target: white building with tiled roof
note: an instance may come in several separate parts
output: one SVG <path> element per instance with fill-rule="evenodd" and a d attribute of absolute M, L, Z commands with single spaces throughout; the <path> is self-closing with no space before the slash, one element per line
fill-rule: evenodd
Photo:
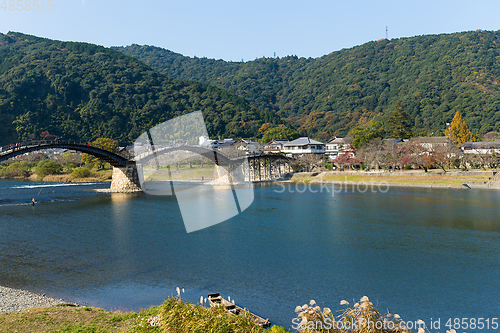
<path fill-rule="evenodd" d="M 264 153 L 268 154 L 277 153 L 281 152 L 283 149 L 283 145 L 289 142 L 288 140 L 279 139 L 275 139 L 264 145 Z"/>
<path fill-rule="evenodd" d="M 338 155 L 343 154 L 341 153 L 348 150 L 353 147 L 351 147 L 351 140 L 347 138 L 334 137 L 331 141 L 330 141 L 326 144 L 325 155 L 329 157 L 331 160 L 336 159 Z"/>
<path fill-rule="evenodd" d="M 307 137 L 302 137 L 295 140 L 283 144 L 282 152 L 288 154 L 325 154 L 325 144 L 321 142 L 311 139 Z"/>

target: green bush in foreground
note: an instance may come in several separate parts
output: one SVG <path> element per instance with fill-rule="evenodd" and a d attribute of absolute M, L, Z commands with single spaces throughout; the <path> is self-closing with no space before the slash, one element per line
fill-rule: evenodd
<path fill-rule="evenodd" d="M 170 298 L 160 307 L 160 320 L 162 332 L 177 333 L 193 332 L 214 333 L 224 332 L 231 333 L 261 333 L 268 332 L 279 333 L 281 328 L 272 327 L 269 331 L 264 329 L 255 324 L 252 318 L 249 314 L 244 314 L 236 316 L 230 313 L 224 307 L 213 307 L 209 308 L 184 302 L 176 298 Z M 280 332 L 286 332 L 284 329 Z"/>

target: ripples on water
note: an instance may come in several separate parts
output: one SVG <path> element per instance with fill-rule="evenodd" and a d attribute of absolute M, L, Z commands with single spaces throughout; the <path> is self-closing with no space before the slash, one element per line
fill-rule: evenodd
<path fill-rule="evenodd" d="M 391 188 L 388 193 L 324 192 L 310 193 L 277 193 L 280 188 L 275 186 L 256 187 L 254 203 L 241 214 L 221 224 L 190 234 L 186 233 L 175 197 L 161 197 L 142 194 L 107 194 L 94 192 L 93 188 L 106 188 L 110 184 L 56 184 L 0 181 L 0 284 L 44 292 L 50 295 L 112 309 L 133 310 L 159 304 L 179 286 L 186 288 L 185 298 L 195 303 L 202 294 L 217 291 L 276 323 L 290 327 L 294 308 L 314 298 L 319 305 L 341 310 L 340 300 L 369 296 L 384 313 L 386 309 L 410 320 L 457 317 L 498 317 L 500 310 L 498 303 L 500 270 L 500 195 L 495 191 L 471 191 Z M 28 206 L 33 196 L 39 203 L 35 207 Z"/>

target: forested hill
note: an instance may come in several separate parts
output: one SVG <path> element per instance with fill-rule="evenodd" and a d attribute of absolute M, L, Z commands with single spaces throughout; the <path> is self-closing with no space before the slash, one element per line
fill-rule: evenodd
<path fill-rule="evenodd" d="M 274 113 L 263 111 L 242 98 L 210 85 L 191 81 L 183 81 L 169 78 L 135 59 L 113 50 L 92 44 L 56 41 L 22 34 L 9 32 L 0 36 L 0 145 L 40 137 L 41 133 L 46 132 L 68 139 L 92 140 L 99 136 L 113 138 L 125 144 L 134 141 L 144 130 L 163 121 L 191 111 L 202 110 L 205 118 L 209 134 L 213 137 L 254 137 L 264 122 L 279 124 L 283 122 Z"/>
<path fill-rule="evenodd" d="M 133 45 L 116 49 L 141 61 L 173 78 L 192 79 L 216 85 L 246 98 L 261 108 L 267 108 L 287 119 L 304 133 L 326 140 L 333 134 L 342 135 L 358 123 L 374 118 L 384 120 L 399 99 L 405 104 L 411 116 L 415 118 L 416 127 L 431 135 L 443 134 L 446 122 L 450 122 L 457 109 L 461 112 L 472 131 L 481 134 L 500 128 L 500 32 L 475 31 L 467 32 L 375 41 L 329 54 L 319 58 L 299 58 L 292 56 L 281 58 L 262 58 L 243 63 L 188 57 L 157 47 Z"/>

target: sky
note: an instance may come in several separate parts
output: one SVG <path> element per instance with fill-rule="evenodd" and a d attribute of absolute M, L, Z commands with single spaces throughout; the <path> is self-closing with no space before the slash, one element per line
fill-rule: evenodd
<path fill-rule="evenodd" d="M 389 39 L 429 34 L 448 33 L 480 29 L 487 30 L 499 30 L 500 1 L 426 0 L 363 0 L 353 1 L 321 0 L 231 0 L 161 0 L 37 0 L 38 12 L 33 9 L 33 0 L 0 0 L 0 32 L 16 31 L 57 40 L 86 42 L 107 46 L 124 46 L 132 44 L 159 46 L 184 55 L 236 61 L 247 61 L 262 57 L 296 55 L 300 57 L 318 57 L 344 48 L 348 48 L 385 37 L 387 26 Z"/>

